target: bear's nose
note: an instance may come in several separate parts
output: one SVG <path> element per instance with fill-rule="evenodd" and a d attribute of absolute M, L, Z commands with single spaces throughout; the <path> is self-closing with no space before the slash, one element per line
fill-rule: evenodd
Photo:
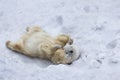
<path fill-rule="evenodd" d="M 71 63 L 73 62 L 69 63 L 66 64 L 70 65 L 73 64 Z"/>

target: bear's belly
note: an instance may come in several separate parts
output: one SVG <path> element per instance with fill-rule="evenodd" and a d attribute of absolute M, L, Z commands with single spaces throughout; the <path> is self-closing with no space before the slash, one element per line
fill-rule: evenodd
<path fill-rule="evenodd" d="M 28 53 L 37 54 L 38 52 L 37 53 L 38 49 L 37 51 L 39 45 L 43 43 L 48 43 L 52 45 L 54 44 L 54 39 L 50 36 L 43 32 L 39 32 L 35 33 L 29 36 L 25 41 L 25 51 L 26 49 Z"/>

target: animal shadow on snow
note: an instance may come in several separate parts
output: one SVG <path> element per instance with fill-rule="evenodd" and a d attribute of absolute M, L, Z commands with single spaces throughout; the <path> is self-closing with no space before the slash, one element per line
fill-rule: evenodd
<path fill-rule="evenodd" d="M 23 63 L 29 64 L 33 65 L 34 64 L 42 68 L 44 68 L 49 67 L 47 66 L 54 64 L 48 60 L 45 60 L 43 59 L 30 57 L 23 54 L 16 54 L 16 52 L 12 52 L 11 54 L 17 55 L 21 60 Z"/>

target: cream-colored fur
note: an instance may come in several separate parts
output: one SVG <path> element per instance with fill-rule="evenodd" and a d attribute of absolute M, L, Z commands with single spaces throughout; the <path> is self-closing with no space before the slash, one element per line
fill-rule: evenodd
<path fill-rule="evenodd" d="M 68 58 L 70 57 L 66 57 L 66 53 L 64 47 L 66 44 L 71 45 L 72 45 L 73 41 L 68 35 L 60 35 L 55 38 L 52 37 L 45 32 L 39 27 L 29 27 L 26 29 L 27 31 L 20 39 L 15 42 L 7 41 L 6 44 L 7 47 L 12 50 L 15 51 L 22 53 L 28 56 L 35 57 L 43 58 L 44 59 L 48 59 L 52 61 L 54 63 L 58 63 L 56 64 L 62 63 L 66 64 L 67 63 L 71 63 L 73 60 L 72 61 Z M 67 48 L 66 49 L 67 51 Z"/>
<path fill-rule="evenodd" d="M 76 51 L 76 47 L 72 45 L 67 45 L 62 49 L 60 49 L 56 50 L 56 51 L 51 59 L 52 62 L 55 63 L 60 64 L 60 63 L 65 64 L 68 63 L 66 64 L 70 64 L 74 61 L 77 60 L 80 56 L 79 52 L 78 51 L 77 49 Z"/>

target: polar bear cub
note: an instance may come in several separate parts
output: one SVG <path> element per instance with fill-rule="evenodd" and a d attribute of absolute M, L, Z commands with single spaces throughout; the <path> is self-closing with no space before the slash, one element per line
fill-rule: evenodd
<path fill-rule="evenodd" d="M 49 35 L 39 27 L 29 27 L 25 30 L 27 31 L 20 39 L 15 42 L 7 41 L 6 44 L 7 47 L 12 50 L 15 51 L 22 53 L 28 56 L 35 57 L 39 57 L 39 58 L 51 60 L 53 63 L 58 64 L 66 64 L 71 63 L 75 60 L 77 59 L 78 55 L 75 54 L 78 54 L 75 49 L 72 45 L 73 41 L 70 37 L 71 36 L 65 35 L 60 35 L 55 38 L 50 36 L 51 35 Z"/>

